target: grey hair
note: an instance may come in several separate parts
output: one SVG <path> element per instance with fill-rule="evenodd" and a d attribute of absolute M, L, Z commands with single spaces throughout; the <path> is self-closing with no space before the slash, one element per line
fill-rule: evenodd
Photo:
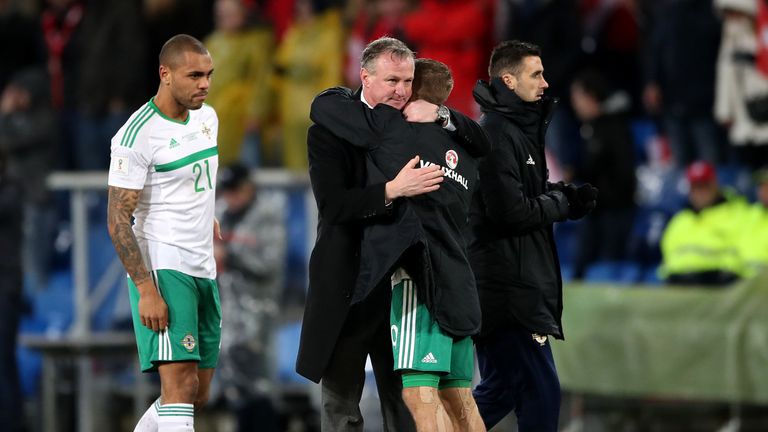
<path fill-rule="evenodd" d="M 400 60 L 408 59 L 415 60 L 415 54 L 406 44 L 399 40 L 391 37 L 384 36 L 369 43 L 363 51 L 361 62 L 361 67 L 371 73 L 375 73 L 375 63 L 377 58 L 382 55 L 389 53 L 391 57 Z"/>

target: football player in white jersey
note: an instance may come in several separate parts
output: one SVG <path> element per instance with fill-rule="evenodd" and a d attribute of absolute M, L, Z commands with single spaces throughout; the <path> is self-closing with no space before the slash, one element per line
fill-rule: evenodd
<path fill-rule="evenodd" d="M 205 103 L 214 68 L 210 54 L 200 41 L 188 35 L 176 35 L 164 44 L 159 57 L 160 84 L 157 94 L 133 114 L 112 139 L 109 178 L 108 229 L 117 253 L 127 272 L 134 326 L 142 371 L 160 371 L 161 395 L 149 408 L 137 425 L 135 431 L 194 431 L 194 411 L 206 402 L 219 351 L 221 328 L 221 313 L 213 252 L 213 237 L 218 225 L 214 218 L 215 182 L 218 158 L 216 140 L 218 122 L 215 111 Z"/>

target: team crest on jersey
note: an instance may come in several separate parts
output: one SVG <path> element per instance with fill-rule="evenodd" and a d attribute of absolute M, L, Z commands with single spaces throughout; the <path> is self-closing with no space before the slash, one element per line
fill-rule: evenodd
<path fill-rule="evenodd" d="M 543 346 L 546 344 L 547 340 L 547 335 L 540 335 L 536 333 L 532 333 L 532 339 L 538 343 L 541 345 L 539 346 Z"/>
<path fill-rule="evenodd" d="M 392 325 L 390 330 L 392 346 L 396 346 L 398 337 L 398 328 L 396 325 Z"/>
<path fill-rule="evenodd" d="M 189 352 L 193 351 L 196 345 L 196 343 L 195 339 L 192 334 L 187 334 L 181 341 L 182 346 Z"/>
<path fill-rule="evenodd" d="M 445 155 L 445 159 L 447 166 L 451 169 L 455 169 L 458 164 L 459 158 L 458 159 L 458 154 L 453 150 L 448 150 Z"/>
<path fill-rule="evenodd" d="M 212 139 L 212 131 L 207 125 L 203 123 L 201 131 L 203 135 L 205 135 L 208 139 Z"/>

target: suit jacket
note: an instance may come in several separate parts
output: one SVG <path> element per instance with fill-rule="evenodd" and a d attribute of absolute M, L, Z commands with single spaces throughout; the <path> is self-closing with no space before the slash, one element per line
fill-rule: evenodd
<path fill-rule="evenodd" d="M 367 149 L 371 164 L 368 170 L 369 183 L 380 171 L 384 179 L 392 179 L 415 154 L 421 155 L 421 165 L 434 164 L 442 168 L 445 180 L 437 191 L 398 201 L 393 221 L 367 226 L 364 231 L 360 270 L 352 302 L 363 299 L 395 267 L 404 267 L 417 284 L 420 301 L 425 303 L 444 331 L 457 336 L 472 335 L 480 329 L 480 311 L 474 277 L 466 255 L 466 246 L 463 235 L 467 225 L 467 216 L 477 177 L 477 167 L 474 157 L 483 155 L 490 151 L 490 143 L 480 126 L 457 112 L 452 112 L 452 119 L 458 125 L 456 133 L 451 133 L 435 123 L 408 123 L 401 112 L 383 103 L 370 110 L 346 88 L 334 88 L 321 93 L 313 103 L 310 115 L 312 120 L 357 146 Z"/>
<path fill-rule="evenodd" d="M 313 124 L 308 131 L 308 152 L 310 181 L 318 207 L 319 217 L 316 242 L 310 258 L 309 269 L 309 284 L 296 367 L 298 373 L 315 382 L 320 382 L 349 311 L 351 295 L 357 275 L 362 234 L 364 223 L 378 217 L 387 215 L 390 211 L 385 205 L 384 182 L 366 186 L 365 152 L 334 136 L 325 128 Z"/>

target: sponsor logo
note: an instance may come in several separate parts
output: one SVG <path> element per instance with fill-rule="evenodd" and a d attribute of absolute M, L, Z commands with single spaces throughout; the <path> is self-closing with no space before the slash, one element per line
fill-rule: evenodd
<path fill-rule="evenodd" d="M 172 149 L 177 147 L 181 144 L 175 140 L 173 137 L 170 141 L 169 148 Z"/>
<path fill-rule="evenodd" d="M 441 168 L 444 174 L 443 175 L 448 178 L 457 182 L 463 186 L 465 190 L 468 190 L 468 183 L 467 179 L 453 169 L 451 168 L 441 166 L 428 161 L 420 160 L 420 168 L 436 165 Z"/>
<path fill-rule="evenodd" d="M 535 161 L 533 160 L 531 155 L 529 153 L 529 156 L 526 162 L 526 164 L 531 165 L 535 165 Z"/>
<path fill-rule="evenodd" d="M 195 339 L 191 334 L 187 334 L 181 341 L 182 346 L 189 352 L 193 351 L 196 345 L 196 343 Z"/>
<path fill-rule="evenodd" d="M 422 363 L 426 363 L 435 364 L 438 362 L 436 358 L 434 357 L 433 353 L 429 352 L 421 361 Z"/>
<path fill-rule="evenodd" d="M 458 155 L 454 150 L 448 150 L 445 155 L 445 160 L 447 165 L 450 169 L 454 169 L 457 167 L 458 163 L 459 160 Z"/>

